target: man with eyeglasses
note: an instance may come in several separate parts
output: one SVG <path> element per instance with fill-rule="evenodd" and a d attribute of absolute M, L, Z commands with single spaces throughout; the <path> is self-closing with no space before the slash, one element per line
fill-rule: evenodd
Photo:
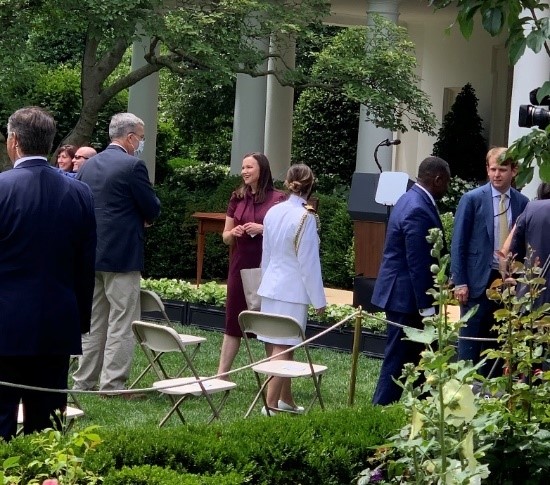
<path fill-rule="evenodd" d="M 153 223 L 160 213 L 160 201 L 156 196 L 149 179 L 146 165 L 139 157 L 142 151 L 145 137 L 143 120 L 130 113 L 119 113 L 112 117 L 109 127 L 110 143 L 104 151 L 89 159 L 81 166 L 76 178 L 87 184 L 91 188 L 94 198 L 98 237 L 94 294 L 91 326 L 89 334 L 82 335 L 83 353 L 77 370 L 74 374 L 74 389 L 90 390 L 99 385 L 99 391 L 112 391 L 124 389 L 130 372 L 134 349 L 134 339 L 131 328 L 132 321 L 139 319 L 140 311 L 139 297 L 141 272 L 144 266 L 144 228 Z"/>
<path fill-rule="evenodd" d="M 511 187 L 513 179 L 517 173 L 517 165 L 510 160 L 504 159 L 506 147 L 497 147 L 489 150 L 486 160 L 488 183 L 465 194 L 461 197 L 455 216 L 451 250 L 451 273 L 455 288 L 454 293 L 459 303 L 462 316 L 475 306 L 479 305 L 478 310 L 461 330 L 460 335 L 465 337 L 488 338 L 497 336 L 490 329 L 495 325 L 494 312 L 497 308 L 497 304 L 487 298 L 486 291 L 495 279 L 500 278 L 499 261 L 495 251 L 501 248 L 518 216 L 522 213 L 528 201 L 527 197 Z M 458 347 L 458 359 L 470 360 L 476 365 L 480 360 L 480 353 L 487 348 L 494 348 L 494 343 L 459 339 Z M 479 371 L 487 377 L 491 369 L 486 363 Z"/>
<path fill-rule="evenodd" d="M 73 164 L 73 173 L 77 173 L 88 159 L 98 154 L 95 149 L 89 146 L 83 146 L 78 148 L 72 160 Z"/>

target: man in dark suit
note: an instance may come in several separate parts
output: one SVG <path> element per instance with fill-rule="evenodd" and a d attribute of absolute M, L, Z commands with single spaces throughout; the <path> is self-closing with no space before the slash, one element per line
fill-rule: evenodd
<path fill-rule="evenodd" d="M 153 190 L 145 163 L 137 157 L 142 152 L 145 137 L 143 121 L 131 113 L 119 113 L 112 117 L 109 128 L 111 142 L 105 150 L 87 161 L 79 170 L 77 179 L 89 185 L 94 196 L 98 235 L 95 284 L 91 328 L 89 333 L 83 336 L 83 353 L 77 370 L 74 374 L 75 389 L 94 389 L 99 382 L 99 391 L 123 390 L 129 376 L 134 350 L 134 339 L 131 328 L 131 322 L 139 318 L 140 310 L 139 301 L 141 272 L 144 266 L 144 228 L 152 223 L 160 213 L 160 203 Z"/>
<path fill-rule="evenodd" d="M 474 306 L 479 305 L 477 312 L 470 318 L 465 327 L 461 328 L 460 335 L 465 337 L 484 338 L 496 337 L 489 331 L 495 324 L 493 314 L 497 307 L 496 303 L 487 298 L 486 291 L 493 281 L 500 277 L 498 256 L 494 252 L 502 247 L 511 228 L 529 200 L 510 185 L 517 172 L 517 166 L 510 161 L 502 159 L 507 149 L 503 147 L 490 149 L 487 155 L 487 171 L 489 182 L 463 195 L 456 210 L 451 251 L 451 274 L 455 289 L 455 296 L 459 302 L 462 316 Z M 462 360 L 470 360 L 475 364 L 479 363 L 481 351 L 495 344 L 479 341 L 460 339 L 458 345 L 458 358 Z M 479 371 L 486 376 L 490 371 L 490 366 L 486 365 Z"/>
<path fill-rule="evenodd" d="M 54 119 L 39 107 L 22 108 L 10 116 L 8 123 L 7 152 L 15 168 L 0 174 L 0 380 L 33 386 L 66 390 L 70 355 L 81 353 L 81 333 L 89 330 L 94 280 L 94 263 L 96 243 L 96 230 L 92 194 L 86 185 L 63 175 L 48 164 L 46 156 L 51 150 L 56 129 Z M 0 436 L 8 440 L 16 434 L 18 406 L 22 400 L 24 416 L 24 432 L 29 433 L 52 426 L 51 416 L 58 410 L 65 410 L 67 399 L 66 394 L 25 390 L 0 386 Z"/>
<path fill-rule="evenodd" d="M 545 265 L 550 255 L 550 184 L 546 183 L 541 183 L 537 192 L 537 200 L 529 202 L 523 212 L 517 220 L 510 248 L 510 252 L 516 256 L 516 260 L 522 262 L 527 255 L 528 245 L 533 249 L 533 259 L 538 258 L 541 268 Z M 550 303 L 550 271 L 547 270 L 543 276 L 546 280 L 545 289 L 542 293 L 537 301 L 537 305 L 544 303 Z"/>
<path fill-rule="evenodd" d="M 433 298 L 426 293 L 433 285 L 433 276 L 429 267 L 435 262 L 431 255 L 431 246 L 426 239 L 430 229 L 435 228 L 443 229 L 435 202 L 446 193 L 450 179 L 450 170 L 447 162 L 437 157 L 428 157 L 419 165 L 417 183 L 398 200 L 389 218 L 382 263 L 373 292 L 372 303 L 385 310 L 387 320 L 401 324 L 421 328 L 423 317 L 435 314 Z M 379 379 L 373 398 L 373 404 L 387 405 L 399 400 L 403 389 L 393 381 L 400 377 L 405 363 L 409 362 L 418 363 L 423 345 L 404 340 L 404 333 L 402 329 L 388 324 L 388 334 L 384 357 Z"/>

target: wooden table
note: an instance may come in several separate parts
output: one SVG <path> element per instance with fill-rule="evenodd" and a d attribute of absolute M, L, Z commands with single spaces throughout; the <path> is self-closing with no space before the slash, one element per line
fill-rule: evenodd
<path fill-rule="evenodd" d="M 197 245 L 197 273 L 196 277 L 197 283 L 197 288 L 201 282 L 206 239 L 205 238 L 206 234 L 212 232 L 222 234 L 225 223 L 226 213 L 217 213 L 197 212 L 191 215 L 198 220 Z"/>

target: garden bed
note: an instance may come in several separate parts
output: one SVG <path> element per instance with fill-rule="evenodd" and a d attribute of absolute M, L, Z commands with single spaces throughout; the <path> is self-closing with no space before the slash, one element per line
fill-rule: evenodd
<path fill-rule="evenodd" d="M 193 325 L 203 329 L 210 330 L 223 331 L 225 322 L 225 308 L 220 306 L 187 302 L 171 300 L 163 300 L 166 311 L 171 321 L 183 325 Z M 354 332 L 352 327 L 345 327 L 332 330 L 311 344 L 312 347 L 330 348 L 334 350 L 352 352 Z M 360 352 L 370 357 L 379 358 L 383 357 L 386 339 L 386 334 L 376 333 L 363 329 L 361 335 Z M 310 338 L 326 329 L 328 325 L 310 319 L 306 328 L 306 337 Z M 161 313 L 149 312 L 143 314 L 142 318 L 162 321 Z"/>

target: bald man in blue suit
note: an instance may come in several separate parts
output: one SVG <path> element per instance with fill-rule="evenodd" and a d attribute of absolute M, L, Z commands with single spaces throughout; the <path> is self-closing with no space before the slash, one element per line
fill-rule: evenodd
<path fill-rule="evenodd" d="M 372 299 L 373 304 L 385 310 L 387 319 L 400 324 L 420 328 L 422 324 L 422 317 L 435 313 L 433 298 L 425 292 L 433 286 L 433 276 L 429 268 L 435 262 L 431 254 L 431 246 L 426 239 L 431 228 L 443 229 L 435 201 L 446 193 L 450 179 L 450 171 L 447 162 L 437 157 L 427 157 L 419 166 L 417 183 L 406 192 L 397 202 L 389 218 L 382 263 L 376 282 Z M 399 400 L 403 389 L 393 381 L 401 376 L 404 364 L 408 362 L 418 363 L 423 346 L 404 339 L 403 329 L 388 324 L 388 334 L 384 357 L 379 379 L 373 398 L 373 404 L 387 405 Z"/>

